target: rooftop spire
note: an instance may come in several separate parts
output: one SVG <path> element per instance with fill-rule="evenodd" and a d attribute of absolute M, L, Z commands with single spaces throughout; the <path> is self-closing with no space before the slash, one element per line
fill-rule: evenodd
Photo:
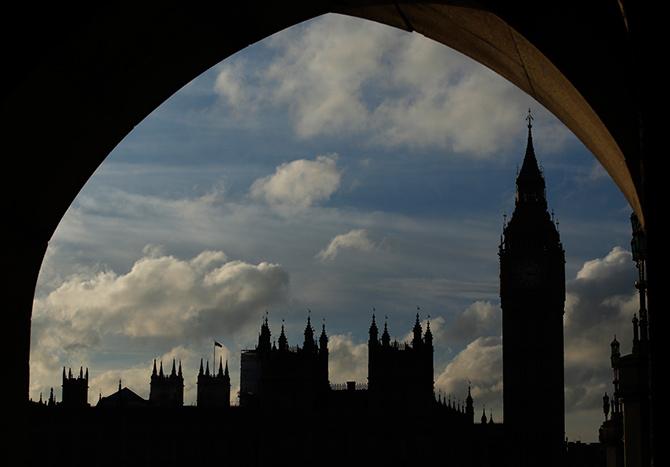
<path fill-rule="evenodd" d="M 390 336 L 388 330 L 387 322 L 388 318 L 389 317 L 385 316 L 384 329 L 382 336 L 382 345 L 386 347 L 390 346 Z"/>
<path fill-rule="evenodd" d="M 229 373 L 228 360 L 226 360 L 224 372 L 224 376 L 229 377 Z"/>
<path fill-rule="evenodd" d="M 376 311 L 374 307 L 373 308 L 372 321 L 369 330 L 369 339 L 370 343 L 377 344 L 378 340 L 378 328 L 376 323 L 375 312 Z"/>
<path fill-rule="evenodd" d="M 422 331 L 419 314 L 420 307 L 417 306 L 417 311 L 415 324 L 413 330 L 413 335 L 414 335 L 412 343 L 413 347 L 416 348 L 420 347 L 422 343 Z"/>
<path fill-rule="evenodd" d="M 303 348 L 306 350 L 312 350 L 316 349 L 316 346 L 314 338 L 314 330 L 311 324 L 311 310 L 308 309 L 308 313 L 307 324 L 304 333 L 304 339 Z"/>
<path fill-rule="evenodd" d="M 153 362 L 153 367 L 152 376 L 156 376 L 157 374 L 156 359 L 154 359 Z"/>
<path fill-rule="evenodd" d="M 288 342 L 285 333 L 284 322 L 282 319 L 282 323 L 280 335 L 278 340 L 279 348 L 280 351 L 287 351 L 288 349 Z"/>
<path fill-rule="evenodd" d="M 217 377 L 222 377 L 223 375 L 223 366 L 222 357 L 220 357 L 220 363 L 217 375 Z"/>
<path fill-rule="evenodd" d="M 327 350 L 328 339 L 325 328 L 325 319 L 322 325 L 322 331 L 319 340 L 320 348 L 323 352 L 323 350 Z"/>
<path fill-rule="evenodd" d="M 535 155 L 532 136 L 532 122 L 533 118 L 530 109 L 526 118 L 528 122 L 528 134 L 527 145 L 523 163 L 516 180 L 517 190 L 516 203 L 538 203 L 546 209 L 545 183 Z"/>
<path fill-rule="evenodd" d="M 425 343 L 429 346 L 432 346 L 433 336 L 430 327 L 430 316 L 428 316 L 426 331 L 424 335 L 424 339 Z"/>
<path fill-rule="evenodd" d="M 199 374 L 198 375 L 200 376 L 204 374 L 204 368 L 203 359 L 201 358 L 200 366 L 199 370 Z"/>

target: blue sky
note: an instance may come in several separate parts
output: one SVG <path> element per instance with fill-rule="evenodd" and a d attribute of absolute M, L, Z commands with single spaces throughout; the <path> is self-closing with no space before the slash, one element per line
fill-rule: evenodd
<path fill-rule="evenodd" d="M 540 105 L 495 74 L 458 53 L 422 37 L 358 19 L 327 15 L 283 31 L 234 55 L 192 81 L 153 112 L 121 142 L 80 192 L 50 242 L 35 296 L 31 364 L 31 397 L 59 385 L 60 367 L 89 365 L 92 377 L 90 401 L 115 390 L 119 379 L 145 397 L 152 358 L 181 358 L 185 365 L 187 403 L 193 402 L 197 363 L 210 355 L 213 338 L 226 344 L 221 354 L 231 360 L 233 386 L 239 385 L 239 351 L 254 344 L 261 317 L 267 309 L 275 334 L 284 318 L 292 345 L 300 342 L 308 307 L 315 322 L 325 320 L 331 340 L 331 382 L 365 381 L 367 331 L 373 306 L 380 320 L 387 315 L 391 333 L 401 340 L 410 331 L 417 305 L 424 319 L 429 315 L 436 335 L 435 376 L 437 389 L 463 398 L 467 380 L 472 380 L 475 403 L 492 409 L 496 419 L 502 419 L 500 331 L 497 248 L 504 216 L 513 210 L 514 178 L 525 149 L 527 108 L 533 108 L 535 148 L 547 181 L 549 204 L 555 211 L 566 252 L 566 404 L 568 437 L 596 440 L 600 396 L 608 389 L 607 346 L 613 332 L 626 336 L 634 308 L 634 268 L 628 252 L 630 208 L 617 188 L 584 146 Z"/>

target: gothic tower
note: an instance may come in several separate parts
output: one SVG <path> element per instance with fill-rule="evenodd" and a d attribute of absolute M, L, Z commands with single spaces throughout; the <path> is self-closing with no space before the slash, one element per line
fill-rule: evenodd
<path fill-rule="evenodd" d="M 225 408 L 230 407 L 230 390 L 231 388 L 228 361 L 226 362 L 224 370 L 222 357 L 220 359 L 218 373 L 214 374 L 213 371 L 210 375 L 209 362 L 206 365 L 206 370 L 203 370 L 203 361 L 201 359 L 197 382 L 197 400 L 196 402 L 198 407 L 206 407 Z"/>
<path fill-rule="evenodd" d="M 562 465 L 564 436 L 564 364 L 563 321 L 565 294 L 564 252 L 556 225 L 548 212 L 544 178 L 535 156 L 532 137 L 532 117 L 529 110 L 527 148 L 521 169 L 517 175 L 515 208 L 511 220 L 505 226 L 499 249 L 500 263 L 500 292 L 503 317 L 503 383 L 504 421 L 508 450 L 507 463 L 516 467 L 544 465 Z"/>
<path fill-rule="evenodd" d="M 177 373 L 176 360 L 174 358 L 170 375 L 166 375 L 163 370 L 163 365 L 161 360 L 160 365 L 160 371 L 157 372 L 156 363 L 154 359 L 150 385 L 150 395 L 149 400 L 151 405 L 167 407 L 179 407 L 183 406 L 184 379 L 183 377 L 181 361 L 179 363 L 179 369 Z"/>
<path fill-rule="evenodd" d="M 88 394 L 88 384 L 89 376 L 87 367 L 85 374 L 82 366 L 78 377 L 73 377 L 71 367 L 66 375 L 65 367 L 63 367 L 62 380 L 62 405 L 65 407 L 87 407 L 89 406 L 87 398 Z"/>

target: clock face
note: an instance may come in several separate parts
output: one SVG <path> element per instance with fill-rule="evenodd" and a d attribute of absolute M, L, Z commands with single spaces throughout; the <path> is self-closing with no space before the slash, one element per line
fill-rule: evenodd
<path fill-rule="evenodd" d="M 535 287 L 541 283 L 541 271 L 538 264 L 531 260 L 522 260 L 517 266 L 515 272 L 515 279 L 518 284 L 525 288 L 530 288 Z"/>

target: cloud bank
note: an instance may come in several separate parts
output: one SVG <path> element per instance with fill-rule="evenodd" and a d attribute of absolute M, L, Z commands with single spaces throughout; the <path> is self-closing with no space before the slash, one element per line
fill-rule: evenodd
<path fill-rule="evenodd" d="M 364 20 L 330 14 L 277 34 L 266 42 L 272 58 L 266 62 L 253 63 L 231 60 L 222 64 L 214 89 L 229 110 L 236 115 L 252 112 L 261 104 L 287 109 L 295 134 L 302 139 L 340 135 L 366 135 L 368 143 L 383 147 L 432 148 L 446 149 L 475 158 L 487 158 L 513 147 L 525 128 L 519 123 L 529 106 L 536 109 L 538 143 L 542 151 L 551 152 L 563 147 L 569 133 L 528 96 L 489 70 L 463 55 L 418 34 L 411 34 Z"/>

